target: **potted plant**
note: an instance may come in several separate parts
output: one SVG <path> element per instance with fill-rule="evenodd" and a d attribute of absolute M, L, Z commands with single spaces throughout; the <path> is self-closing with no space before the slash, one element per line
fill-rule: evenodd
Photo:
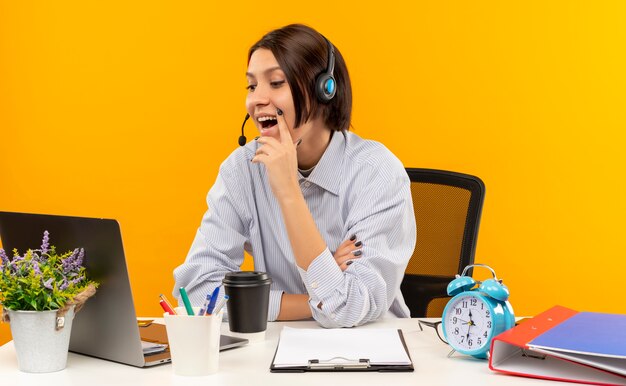
<path fill-rule="evenodd" d="M 62 254 L 57 253 L 56 248 L 49 245 L 49 232 L 45 231 L 40 249 L 30 249 L 21 256 L 15 248 L 11 259 L 4 250 L 0 248 L 0 301 L 3 321 L 9 321 L 20 370 L 27 372 L 49 372 L 62 370 L 66 366 L 72 322 L 74 315 L 89 297 L 94 294 L 98 284 L 87 278 L 83 264 L 84 250 L 80 247 Z"/>

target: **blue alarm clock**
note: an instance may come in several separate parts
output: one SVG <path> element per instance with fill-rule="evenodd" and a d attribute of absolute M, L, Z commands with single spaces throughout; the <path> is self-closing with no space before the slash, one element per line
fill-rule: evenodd
<path fill-rule="evenodd" d="M 453 296 L 444 309 L 442 317 L 443 332 L 446 340 L 455 351 L 481 359 L 487 359 L 492 339 L 499 334 L 515 326 L 515 319 L 513 309 L 508 300 L 509 296 L 509 290 L 496 276 L 495 271 L 489 266 L 482 264 L 473 264 L 464 268 L 461 275 L 456 275 L 455 279 L 450 282 L 447 288 L 448 295 Z M 493 278 L 485 280 L 481 283 L 466 275 L 467 270 L 473 267 L 483 267 L 491 271 Z"/>

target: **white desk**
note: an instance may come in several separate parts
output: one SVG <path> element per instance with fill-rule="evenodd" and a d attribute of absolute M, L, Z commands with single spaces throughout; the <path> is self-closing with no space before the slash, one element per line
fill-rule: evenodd
<path fill-rule="evenodd" d="M 268 330 L 264 341 L 220 353 L 220 367 L 217 374 L 204 377 L 185 377 L 173 375 L 171 363 L 143 369 L 70 353 L 66 369 L 57 373 L 37 374 L 22 373 L 18 369 L 13 343 L 9 342 L 0 348 L 0 384 L 10 386 L 28 385 L 33 386 L 55 386 L 59 385 L 84 386 L 114 386 L 131 385 L 136 386 L 183 385 L 214 386 L 218 385 L 249 386 L 265 385 L 278 386 L 295 386 L 314 385 L 318 386 L 417 385 L 448 385 L 452 386 L 469 385 L 558 385 L 558 383 L 503 375 L 490 371 L 486 361 L 463 356 L 455 353 L 453 357 L 447 358 L 450 348 L 439 340 L 432 328 L 426 327 L 421 333 L 416 319 L 393 319 L 363 326 L 358 328 L 375 328 L 390 327 L 402 329 L 415 368 L 414 372 L 402 373 L 353 372 L 349 373 L 334 372 L 320 373 L 270 373 L 269 368 L 276 349 L 279 333 L 283 326 L 306 328 L 318 328 L 314 321 L 268 323 Z M 223 332 L 227 333 L 228 325 L 223 323 Z"/>

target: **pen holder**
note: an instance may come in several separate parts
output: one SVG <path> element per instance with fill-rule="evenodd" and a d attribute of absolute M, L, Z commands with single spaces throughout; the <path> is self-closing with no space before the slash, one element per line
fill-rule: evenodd
<path fill-rule="evenodd" d="M 184 307 L 176 307 L 177 316 L 164 313 L 164 317 L 169 343 L 173 370 L 176 375 L 191 376 L 203 376 L 213 374 L 218 371 L 219 357 L 220 331 L 223 313 L 209 316 L 188 316 Z M 194 315 L 198 313 L 200 307 L 194 307 Z"/>

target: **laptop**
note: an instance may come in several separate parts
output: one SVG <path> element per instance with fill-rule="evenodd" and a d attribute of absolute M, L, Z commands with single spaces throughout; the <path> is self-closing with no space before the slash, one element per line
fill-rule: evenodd
<path fill-rule="evenodd" d="M 154 343 L 167 344 L 167 336 L 165 326 L 157 323 L 148 323 L 140 327 L 136 316 L 119 225 L 117 220 L 21 213 L 0 212 L 0 239 L 5 250 L 10 251 L 16 248 L 22 253 L 29 249 L 39 248 L 45 230 L 50 231 L 51 245 L 55 245 L 59 253 L 82 247 L 85 251 L 85 265 L 88 277 L 100 283 L 97 293 L 86 302 L 84 306 L 76 315 L 73 322 L 69 350 L 73 352 L 139 367 L 146 367 L 171 362 L 170 353 L 166 345 L 164 350 L 154 352 Z M 248 344 L 248 340 L 240 338 L 222 335 L 220 342 L 220 351 Z M 152 346 L 152 352 L 144 354 L 144 346 Z"/>

